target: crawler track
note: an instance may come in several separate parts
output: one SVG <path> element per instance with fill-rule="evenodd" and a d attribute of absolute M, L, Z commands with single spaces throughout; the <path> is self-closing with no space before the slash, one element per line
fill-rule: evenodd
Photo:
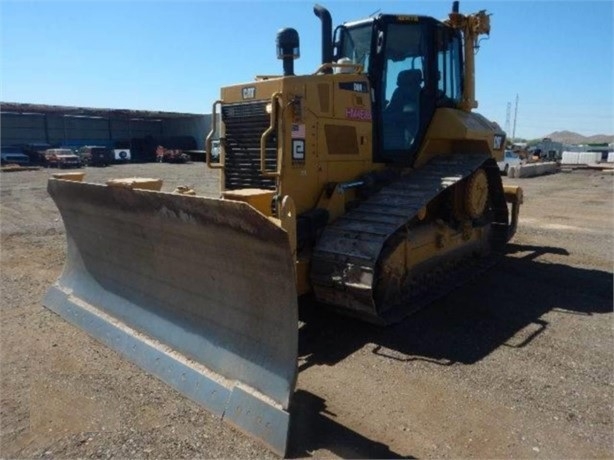
<path fill-rule="evenodd" d="M 483 154 L 455 154 L 436 158 L 425 166 L 388 185 L 326 228 L 315 249 L 312 260 L 311 277 L 317 299 L 338 306 L 352 314 L 375 323 L 391 323 L 452 290 L 493 263 L 493 257 L 477 260 L 467 260 L 444 269 L 439 267 L 436 274 L 422 273 L 419 282 L 419 289 L 413 289 L 411 295 L 403 299 L 403 308 L 394 308 L 383 315 L 374 299 L 376 273 L 379 261 L 393 235 L 410 225 L 420 210 L 444 191 L 470 175 L 481 166 L 487 172 L 492 220 L 490 235 L 492 248 L 496 250 L 504 245 L 508 238 L 508 212 L 496 163 Z"/>

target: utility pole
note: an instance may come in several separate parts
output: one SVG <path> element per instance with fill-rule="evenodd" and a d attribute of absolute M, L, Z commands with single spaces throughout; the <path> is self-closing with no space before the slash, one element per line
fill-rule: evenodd
<path fill-rule="evenodd" d="M 517 120 L 518 106 L 519 100 L 519 96 L 517 93 L 516 97 L 515 106 L 515 111 L 513 125 L 512 139 L 515 140 L 516 124 Z"/>
<path fill-rule="evenodd" d="M 505 131 L 508 135 L 510 132 L 511 112 L 511 102 L 508 102 L 507 105 L 506 115 L 505 124 Z"/>

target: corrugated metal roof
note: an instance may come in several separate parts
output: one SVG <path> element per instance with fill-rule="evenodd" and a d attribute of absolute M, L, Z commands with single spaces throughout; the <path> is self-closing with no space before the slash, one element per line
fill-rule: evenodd
<path fill-rule="evenodd" d="M 153 111 L 122 109 L 99 108 L 51 105 L 9 102 L 0 102 L 0 111 L 3 113 L 24 113 L 35 114 L 33 113 L 77 116 L 105 117 L 122 118 L 139 118 L 144 119 L 159 118 L 193 118 L 202 116 L 205 114 Z"/>

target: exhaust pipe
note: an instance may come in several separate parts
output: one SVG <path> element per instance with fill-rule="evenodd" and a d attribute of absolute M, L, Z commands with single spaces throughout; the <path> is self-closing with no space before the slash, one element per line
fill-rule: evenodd
<path fill-rule="evenodd" d="M 330 13 L 327 9 L 320 5 L 316 4 L 314 7 L 314 13 L 321 21 L 322 52 L 322 64 L 331 63 L 333 59 L 332 29 L 332 21 Z M 332 68 L 325 70 L 326 73 L 332 73 Z"/>

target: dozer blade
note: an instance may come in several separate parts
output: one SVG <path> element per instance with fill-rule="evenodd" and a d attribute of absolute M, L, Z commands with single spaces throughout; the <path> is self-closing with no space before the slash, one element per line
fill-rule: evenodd
<path fill-rule="evenodd" d="M 62 275 L 46 294 L 44 305 L 84 330 L 232 424 L 260 440 L 281 456 L 285 453 L 289 423 L 288 405 L 296 383 L 297 367 L 298 311 L 294 269 L 287 233 L 246 203 L 51 179 L 47 187 L 63 218 L 67 239 L 67 260 Z"/>

